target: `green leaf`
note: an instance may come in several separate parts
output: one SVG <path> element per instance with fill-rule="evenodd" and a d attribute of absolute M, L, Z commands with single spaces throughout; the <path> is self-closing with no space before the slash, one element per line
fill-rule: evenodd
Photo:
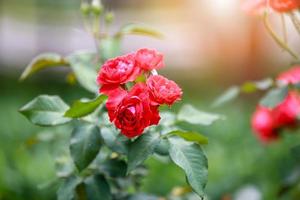
<path fill-rule="evenodd" d="M 167 134 L 170 135 L 176 135 L 186 140 L 186 141 L 195 142 L 199 144 L 208 144 L 208 138 L 201 134 L 196 132 L 187 131 L 175 130 L 177 131 L 173 131 Z"/>
<path fill-rule="evenodd" d="M 169 149 L 170 145 L 168 140 L 166 139 L 161 139 L 159 143 L 155 148 L 155 153 L 156 153 L 163 156 L 169 155 Z"/>
<path fill-rule="evenodd" d="M 116 56 L 120 55 L 120 50 L 121 42 L 120 38 L 114 37 L 108 37 L 101 40 L 101 55 L 103 60 L 105 60 L 116 57 Z"/>
<path fill-rule="evenodd" d="M 145 25 L 137 24 L 130 24 L 123 26 L 120 31 L 116 34 L 116 37 L 121 37 L 125 35 L 142 35 L 156 38 L 160 39 L 163 38 L 163 34 L 157 30 L 151 27 Z"/>
<path fill-rule="evenodd" d="M 53 126 L 63 124 L 68 122 L 72 119 L 64 117 L 64 114 L 69 107 L 59 96 L 40 95 L 22 107 L 19 111 L 25 116 L 34 124 L 42 126 Z"/>
<path fill-rule="evenodd" d="M 99 95 L 98 97 L 92 100 L 88 101 L 83 101 L 79 100 L 75 101 L 69 110 L 67 110 L 64 116 L 73 118 L 77 118 L 85 116 L 92 113 L 94 111 L 107 99 L 107 96 L 103 95 Z"/>
<path fill-rule="evenodd" d="M 294 158 L 298 161 L 300 161 L 300 145 L 298 145 L 291 148 L 291 153 Z"/>
<path fill-rule="evenodd" d="M 68 65 L 68 62 L 64 60 L 62 56 L 58 54 L 54 53 L 43 53 L 34 58 L 26 68 L 23 72 L 20 78 L 20 80 L 24 80 L 33 74 L 45 68 L 52 67 L 56 67 L 66 65 Z"/>
<path fill-rule="evenodd" d="M 219 97 L 213 102 L 212 106 L 215 107 L 222 105 L 236 98 L 239 94 L 240 90 L 237 86 L 233 86 L 228 89 Z"/>
<path fill-rule="evenodd" d="M 268 78 L 258 81 L 247 82 L 242 85 L 241 87 L 241 91 L 247 93 L 252 93 L 258 90 L 264 90 L 268 89 L 273 86 L 273 80 L 271 78 Z"/>
<path fill-rule="evenodd" d="M 101 135 L 103 139 L 105 144 L 113 151 L 114 151 L 118 153 L 127 155 L 128 153 L 129 139 L 122 135 L 114 129 L 112 128 L 103 127 L 102 129 L 101 127 Z"/>
<path fill-rule="evenodd" d="M 204 189 L 206 185 L 208 177 L 208 164 L 207 159 L 201 148 L 198 144 L 191 144 L 182 140 L 173 138 L 169 138 L 170 144 L 170 148 L 169 153 L 171 158 L 174 163 L 184 170 L 189 184 L 193 189 L 199 196 L 203 197 L 204 193 Z"/>
<path fill-rule="evenodd" d="M 103 175 L 98 174 L 88 178 L 84 181 L 88 200 L 112 200 L 112 197 L 110 187 L 107 181 Z"/>
<path fill-rule="evenodd" d="M 205 112 L 198 110 L 191 105 L 184 105 L 180 110 L 178 114 L 177 118 L 179 121 L 183 121 L 192 124 L 196 124 L 203 125 L 207 126 L 212 124 L 213 123 L 217 120 L 218 120 L 223 116 L 216 114 Z"/>
<path fill-rule="evenodd" d="M 131 195 L 128 200 L 159 200 L 160 198 L 156 196 L 151 195 L 147 194 L 140 193 L 132 195 Z"/>
<path fill-rule="evenodd" d="M 100 165 L 100 170 L 104 172 L 111 177 L 115 178 L 116 177 L 125 177 L 126 175 L 127 165 L 125 161 L 124 160 L 116 159 L 106 159 L 105 162 Z"/>
<path fill-rule="evenodd" d="M 91 92 L 95 93 L 98 91 L 98 87 L 96 81 L 97 75 L 96 66 L 97 64 L 95 58 L 95 54 L 90 53 L 86 52 L 79 52 L 81 53 L 76 53 L 69 56 L 65 59 L 69 62 L 72 69 L 80 85 L 87 90 Z"/>
<path fill-rule="evenodd" d="M 153 154 L 155 147 L 158 145 L 159 141 L 159 136 L 156 134 L 151 133 L 146 133 L 142 135 L 137 139 L 129 145 L 128 160 L 128 164 L 127 173 L 131 172 L 134 169 L 139 165 L 143 163 L 151 154 Z"/>
<path fill-rule="evenodd" d="M 77 186 L 81 183 L 81 179 L 77 177 L 73 176 L 66 178 L 60 187 L 57 192 L 57 199 L 60 200 L 75 200 L 76 196 L 76 194 L 75 190 Z"/>
<path fill-rule="evenodd" d="M 100 132 L 98 127 L 93 125 L 81 125 L 79 126 L 78 126 L 73 130 L 70 142 L 70 150 L 72 158 L 75 164 L 79 171 L 83 170 L 85 168 L 94 160 L 98 153 L 101 147 L 101 139 Z"/>
<path fill-rule="evenodd" d="M 288 88 L 286 87 L 280 87 L 282 88 L 278 88 L 270 90 L 261 100 L 260 103 L 262 105 L 269 108 L 273 108 L 275 107 L 284 100 L 288 93 Z"/>

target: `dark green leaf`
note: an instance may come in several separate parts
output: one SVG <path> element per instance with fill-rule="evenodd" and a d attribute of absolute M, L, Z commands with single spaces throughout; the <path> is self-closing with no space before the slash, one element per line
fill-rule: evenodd
<path fill-rule="evenodd" d="M 179 121 L 183 121 L 192 124 L 206 125 L 210 125 L 217 120 L 221 118 L 221 116 L 217 114 L 209 113 L 198 110 L 191 105 L 184 105 L 180 110 L 178 114 L 178 119 Z"/>
<path fill-rule="evenodd" d="M 215 107 L 222 105 L 236 98 L 239 94 L 240 90 L 237 86 L 234 86 L 228 89 L 219 97 L 213 102 L 212 106 Z"/>
<path fill-rule="evenodd" d="M 120 38 L 114 37 L 108 37 L 103 39 L 102 38 L 101 45 L 101 51 L 102 59 L 105 60 L 116 57 L 116 56 L 120 55 Z"/>
<path fill-rule="evenodd" d="M 76 166 L 79 170 L 80 171 L 87 167 L 95 158 L 97 155 L 101 147 L 101 139 L 100 132 L 98 127 L 93 125 L 81 125 L 79 126 L 78 126 L 73 130 L 70 142 L 70 149 L 71 155 Z"/>
<path fill-rule="evenodd" d="M 173 138 L 169 138 L 170 144 L 170 149 L 169 153 L 171 158 L 176 165 L 183 169 L 186 175 L 188 183 L 199 196 L 203 197 L 204 193 L 204 189 L 206 185 L 208 176 L 208 166 L 207 159 L 203 152 L 201 148 L 198 144 L 191 144 L 182 140 Z"/>
<path fill-rule="evenodd" d="M 291 148 L 291 153 L 294 158 L 298 161 L 300 161 L 300 145 L 298 145 Z"/>
<path fill-rule="evenodd" d="M 128 166 L 127 173 L 128 173 L 134 169 L 139 165 L 143 163 L 151 154 L 153 154 L 155 147 L 158 145 L 159 141 L 159 136 L 156 134 L 151 133 L 146 133 L 142 135 L 137 139 L 129 145 L 128 158 Z"/>
<path fill-rule="evenodd" d="M 273 108 L 275 107 L 284 100 L 288 93 L 288 88 L 286 87 L 280 87 L 282 88 L 278 88 L 270 90 L 261 100 L 260 103 L 262 105 L 269 108 Z"/>
<path fill-rule="evenodd" d="M 121 30 L 115 35 L 118 37 L 123 37 L 121 36 L 131 34 L 136 35 L 141 35 L 158 38 L 163 38 L 163 34 L 158 31 L 159 30 L 154 29 L 151 27 L 143 25 L 133 24 L 128 24 L 121 28 Z"/>
<path fill-rule="evenodd" d="M 111 200 L 112 198 L 110 187 L 107 181 L 103 175 L 102 175 L 99 174 L 92 177 L 87 178 L 84 183 L 85 183 L 86 190 L 87 194 L 88 200 Z"/>
<path fill-rule="evenodd" d="M 77 118 L 85 116 L 92 113 L 96 109 L 108 98 L 104 95 L 99 95 L 96 99 L 88 101 L 83 101 L 79 100 L 75 101 L 69 110 L 67 110 L 64 116 L 73 118 Z"/>
<path fill-rule="evenodd" d="M 95 93 L 98 91 L 98 87 L 96 81 L 97 75 L 96 66 L 97 64 L 95 58 L 95 54 L 89 53 L 76 53 L 71 55 L 66 58 L 70 65 L 80 85 L 87 90 Z"/>
<path fill-rule="evenodd" d="M 85 185 L 82 181 L 80 184 L 78 184 L 75 190 L 76 192 L 76 200 L 88 200 L 87 197 L 87 195 L 85 189 Z"/>
<path fill-rule="evenodd" d="M 72 119 L 64 117 L 64 114 L 69 107 L 59 96 L 40 95 L 22 107 L 19 111 L 25 116 L 33 123 L 37 125 L 44 126 L 53 126 L 66 123 L 70 121 Z"/>
<path fill-rule="evenodd" d="M 118 133 L 115 129 L 111 128 L 103 127 L 101 130 L 101 135 L 104 141 L 104 142 L 111 150 L 121 154 L 126 154 L 127 156 L 128 151 L 129 141 L 126 137 Z"/>
<path fill-rule="evenodd" d="M 60 187 L 57 192 L 57 199 L 60 200 L 75 200 L 76 196 L 76 194 L 75 190 L 78 184 L 79 185 L 81 181 L 81 179 L 80 178 L 73 176 L 66 178 L 63 183 Z"/>
<path fill-rule="evenodd" d="M 63 59 L 63 57 L 58 54 L 54 53 L 43 53 L 34 58 L 31 62 L 26 68 L 22 74 L 20 78 L 20 80 L 23 80 L 27 78 L 33 74 L 45 68 L 51 67 L 55 67 L 59 66 L 68 65 L 68 62 Z"/>
<path fill-rule="evenodd" d="M 187 131 L 175 130 L 177 131 L 173 131 L 167 134 L 172 135 L 176 135 L 186 140 L 187 141 L 195 142 L 199 144 L 207 144 L 208 142 L 208 138 L 201 134 L 196 132 Z"/>
<path fill-rule="evenodd" d="M 155 153 L 156 153 L 163 156 L 169 155 L 169 149 L 170 145 L 168 140 L 166 139 L 161 139 L 159 143 L 156 147 L 155 149 Z"/>
<path fill-rule="evenodd" d="M 111 177 L 125 177 L 126 175 L 127 165 L 125 161 L 118 159 L 111 159 L 107 160 L 103 163 L 100 166 L 100 170 L 104 172 Z"/>

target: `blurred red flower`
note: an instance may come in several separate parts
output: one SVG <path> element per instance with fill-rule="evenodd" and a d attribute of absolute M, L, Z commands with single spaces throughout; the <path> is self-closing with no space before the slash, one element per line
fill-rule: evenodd
<path fill-rule="evenodd" d="M 282 84 L 286 84 L 284 85 L 291 84 L 295 84 L 300 82 L 300 66 L 294 66 L 294 67 L 278 75 L 277 80 Z"/>
<path fill-rule="evenodd" d="M 291 11 L 300 7 L 300 0 L 269 0 L 270 6 L 272 8 L 276 11 L 279 12 L 287 12 Z"/>

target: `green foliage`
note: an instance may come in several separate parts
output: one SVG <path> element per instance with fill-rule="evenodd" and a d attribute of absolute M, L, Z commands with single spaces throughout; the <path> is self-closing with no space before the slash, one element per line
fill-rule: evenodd
<path fill-rule="evenodd" d="M 192 124 L 200 125 L 204 125 L 206 126 L 210 125 L 221 118 L 221 116 L 220 115 L 211 113 L 205 112 L 198 110 L 191 105 L 184 105 L 180 110 L 177 117 L 179 121 L 183 121 Z"/>
<path fill-rule="evenodd" d="M 103 53 L 102 54 L 102 59 L 105 60 L 115 57 L 119 55 L 120 55 L 120 48 L 121 42 L 120 38 L 114 37 L 107 37 L 102 40 L 100 48 Z"/>
<path fill-rule="evenodd" d="M 74 73 L 80 85 L 87 90 L 91 92 L 96 93 L 98 92 L 98 87 L 96 82 L 97 72 L 95 66 L 99 64 L 96 61 L 96 56 L 94 53 L 82 52 L 78 52 L 80 53 L 75 53 L 67 57 L 66 59 L 70 64 L 70 66 Z"/>
<path fill-rule="evenodd" d="M 161 33 L 157 30 L 148 26 L 144 25 L 133 24 L 129 24 L 124 26 L 123 26 L 119 32 L 117 32 L 116 37 L 121 37 L 125 35 L 131 35 L 129 34 L 137 35 L 141 35 L 151 37 L 159 38 L 159 39 L 163 37 L 162 33 Z"/>
<path fill-rule="evenodd" d="M 258 90 L 266 90 L 270 88 L 274 85 L 274 81 L 270 78 L 268 78 L 258 81 L 250 81 L 246 82 L 240 86 L 233 86 L 229 88 L 214 101 L 212 105 L 213 107 L 217 107 L 229 102 L 233 100 L 239 96 L 239 94 L 244 93 L 253 93 L 257 91 Z"/>
<path fill-rule="evenodd" d="M 154 151 L 159 142 L 159 138 L 157 134 L 151 133 L 145 133 L 129 145 L 128 158 L 128 164 L 127 173 L 131 172 L 134 169 L 139 165 L 145 161 Z"/>
<path fill-rule="evenodd" d="M 291 153 L 294 158 L 298 161 L 300 161 L 300 145 L 298 145 L 291 148 Z"/>
<path fill-rule="evenodd" d="M 164 112 L 160 124 L 146 129 L 144 134 L 136 138 L 127 138 L 118 131 L 108 119 L 107 112 L 101 106 L 108 98 L 102 94 L 91 100 L 76 100 L 70 108 L 59 96 L 40 95 L 21 108 L 20 112 L 28 118 L 32 123 L 43 126 L 53 126 L 62 124 L 72 121 L 67 127 L 72 130 L 69 145 L 69 151 L 57 157 L 56 161 L 57 175 L 62 182 L 57 194 L 59 200 L 72 200 L 76 199 L 85 200 L 110 200 L 114 199 L 118 200 L 125 199 L 133 200 L 138 199 L 155 199 L 156 197 L 142 193 L 137 193 L 142 183 L 141 179 L 146 176 L 147 171 L 143 165 L 145 160 L 155 154 L 165 158 L 170 156 L 172 161 L 184 170 L 189 184 L 199 196 L 203 197 L 203 190 L 207 181 L 207 160 L 199 145 L 208 144 L 208 139 L 199 133 L 191 131 L 179 130 L 177 122 L 186 122 L 192 124 L 209 126 L 222 117 L 216 114 L 200 111 L 190 105 L 184 105 L 177 115 L 170 112 Z M 121 39 L 126 35 L 142 35 L 157 38 L 162 38 L 162 34 L 158 31 L 145 25 L 130 24 L 122 27 L 117 33 L 111 36 L 107 33 L 101 33 L 97 22 L 103 15 L 93 10 L 88 2 L 84 2 L 82 9 L 84 20 L 92 19 L 86 24 L 93 24 L 91 28 L 95 40 L 97 52 L 76 52 L 64 57 L 54 53 L 41 54 L 33 60 L 20 77 L 22 81 L 31 75 L 45 68 L 65 65 L 69 67 L 73 76 L 82 88 L 98 96 L 97 72 L 103 62 L 120 54 Z M 139 76 L 136 81 L 145 81 L 145 77 Z M 107 21 L 106 26 L 111 25 Z"/>
<path fill-rule="evenodd" d="M 128 147 L 130 142 L 126 137 L 118 133 L 115 129 L 115 128 L 110 127 L 112 128 L 103 127 L 101 130 L 101 135 L 104 141 L 105 145 L 106 145 L 113 151 L 122 154 L 127 155 L 128 151 Z"/>
<path fill-rule="evenodd" d="M 189 183 L 193 189 L 198 195 L 203 197 L 204 193 L 204 189 L 207 181 L 208 175 L 208 166 L 207 159 L 203 152 L 201 148 L 198 144 L 193 144 L 187 143 L 177 139 L 170 138 L 170 148 L 169 150 L 170 156 L 174 163 L 184 170 L 186 176 Z"/>
<path fill-rule="evenodd" d="M 213 102 L 212 106 L 215 107 L 222 105 L 234 99 L 238 96 L 240 92 L 239 87 L 235 86 L 233 86 L 228 89 L 219 97 Z"/>
<path fill-rule="evenodd" d="M 76 193 L 74 192 L 76 188 L 81 181 L 81 179 L 77 177 L 73 176 L 71 176 L 65 179 L 57 192 L 57 199 L 60 200 L 74 200 L 76 197 Z"/>
<path fill-rule="evenodd" d="M 80 171 L 84 169 L 94 160 L 98 153 L 102 145 L 99 128 L 97 126 L 91 125 L 79 125 L 73 130 L 70 142 L 70 152 L 74 162 L 78 169 Z"/>
<path fill-rule="evenodd" d="M 199 144 L 208 144 L 208 138 L 203 135 L 199 133 L 189 131 L 185 131 L 178 130 L 174 131 L 171 132 L 167 134 L 169 135 L 176 135 L 186 140 L 186 141 L 195 142 Z"/>
<path fill-rule="evenodd" d="M 59 96 L 40 95 L 22 107 L 19 111 L 20 112 L 25 116 L 34 124 L 42 126 L 51 126 L 63 124 L 68 122 L 72 119 L 64 117 L 64 114 L 69 107 Z"/>
<path fill-rule="evenodd" d="M 52 67 L 56 67 L 61 66 L 68 65 L 68 62 L 64 60 L 64 59 L 61 55 L 54 53 L 43 53 L 34 58 L 31 62 L 26 68 L 22 74 L 20 78 L 20 80 L 24 80 L 35 73 L 45 68 Z"/>
<path fill-rule="evenodd" d="M 87 178 L 84 182 L 88 200 L 112 200 L 111 190 L 109 185 L 107 181 L 103 175 L 97 174 L 95 175 Z"/>
<path fill-rule="evenodd" d="M 260 103 L 262 105 L 269 108 L 273 108 L 275 107 L 284 100 L 288 93 L 288 88 L 286 87 L 280 87 L 282 88 L 278 88 L 270 90 L 261 100 Z"/>
<path fill-rule="evenodd" d="M 71 107 L 66 112 L 64 116 L 67 117 L 73 118 L 77 118 L 85 116 L 92 113 L 94 111 L 107 99 L 107 97 L 103 95 L 99 95 L 98 97 L 92 100 L 86 101 L 79 100 L 75 101 Z"/>

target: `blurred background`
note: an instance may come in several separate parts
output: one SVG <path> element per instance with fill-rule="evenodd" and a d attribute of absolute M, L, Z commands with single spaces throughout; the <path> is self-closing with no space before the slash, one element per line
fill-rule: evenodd
<path fill-rule="evenodd" d="M 209 105 L 225 88 L 250 80 L 254 80 L 272 76 L 290 66 L 290 57 L 281 51 L 267 34 L 260 19 L 256 17 L 247 16 L 240 10 L 241 0 L 163 0 L 102 0 L 104 6 L 115 13 L 115 20 L 110 31 L 114 32 L 123 25 L 132 22 L 147 24 L 160 30 L 166 36 L 161 40 L 137 36 L 126 36 L 122 44 L 122 52 L 126 53 L 142 47 L 156 48 L 165 54 L 166 67 L 161 72 L 180 84 L 184 91 L 184 101 L 189 102 L 204 110 L 222 113 L 228 118 L 208 128 L 198 127 L 199 131 L 208 135 L 210 142 L 205 149 L 209 159 L 209 181 L 207 187 L 209 199 L 298 199 L 293 197 L 299 195 L 298 188 L 290 190 L 279 198 L 279 193 L 286 188 L 290 180 L 300 175 L 295 166 L 296 161 L 291 158 L 289 150 L 300 138 L 297 134 L 285 135 L 281 141 L 267 146 L 260 143 L 251 132 L 249 120 L 260 95 L 245 96 L 221 108 L 214 109 Z M 34 126 L 18 113 L 18 108 L 39 94 L 59 94 L 68 102 L 88 94 L 78 87 L 65 84 L 66 70 L 46 70 L 21 83 L 18 79 L 21 73 L 32 58 L 42 52 L 56 52 L 66 55 L 75 50 L 84 49 L 95 50 L 94 43 L 90 36 L 84 29 L 79 9 L 80 0 L 0 0 L 0 200 L 20 199 L 55 199 L 56 187 L 50 187 L 55 176 L 55 155 L 59 152 L 70 133 L 66 132 L 62 134 L 60 129 L 47 129 Z M 176 187 L 185 185 L 184 175 L 178 167 L 154 160 L 148 160 L 147 163 L 150 167 L 149 175 L 144 182 L 143 191 L 163 196 Z M 299 38 L 287 19 L 290 45 L 300 52 Z M 281 33 L 279 16 L 272 16 L 272 22 L 277 30 Z"/>

